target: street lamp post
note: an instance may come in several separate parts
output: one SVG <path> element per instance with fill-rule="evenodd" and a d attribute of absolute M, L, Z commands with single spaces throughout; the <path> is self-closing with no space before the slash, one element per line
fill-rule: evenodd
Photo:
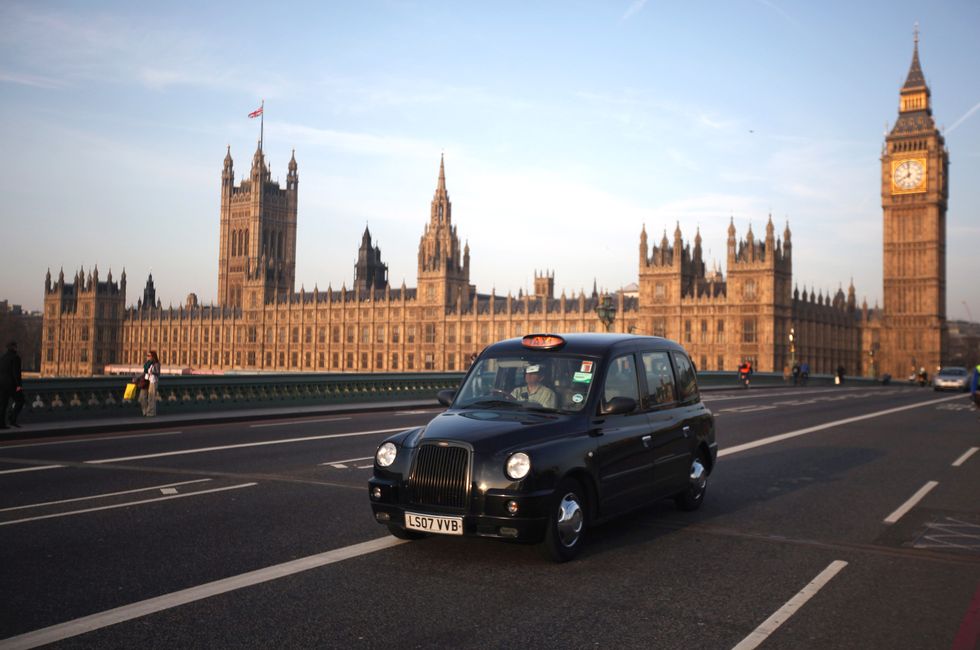
<path fill-rule="evenodd" d="M 610 332 L 615 318 L 616 308 L 611 297 L 605 294 L 598 302 L 595 307 L 595 311 L 599 320 L 603 323 L 606 332 Z"/>
<path fill-rule="evenodd" d="M 788 336 L 789 340 L 790 356 L 790 364 L 791 370 L 795 365 L 795 328 L 791 326 L 790 331 Z"/>

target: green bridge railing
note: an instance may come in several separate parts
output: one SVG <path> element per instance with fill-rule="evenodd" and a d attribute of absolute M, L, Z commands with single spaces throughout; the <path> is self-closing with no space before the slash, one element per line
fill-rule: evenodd
<path fill-rule="evenodd" d="M 158 389 L 158 414 L 279 407 L 431 400 L 435 404 L 435 395 L 440 390 L 457 388 L 464 375 L 461 371 L 452 373 L 322 374 L 197 375 L 163 376 Z M 124 400 L 123 395 L 129 378 L 124 375 L 86 378 L 52 378 L 30 379 L 24 381 L 25 404 L 24 415 L 34 421 L 50 421 L 76 418 L 123 417 L 140 414 L 138 402 Z M 735 372 L 702 372 L 698 376 L 702 389 L 741 388 Z M 754 373 L 751 383 L 753 387 L 787 386 L 787 382 L 779 373 Z M 833 377 L 828 375 L 810 376 L 809 385 L 833 385 Z M 873 384 L 874 380 L 863 378 L 847 378 L 848 383 Z"/>

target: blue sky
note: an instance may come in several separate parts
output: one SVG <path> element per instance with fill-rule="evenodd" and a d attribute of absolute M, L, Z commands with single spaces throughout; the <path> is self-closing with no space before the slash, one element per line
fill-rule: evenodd
<path fill-rule="evenodd" d="M 454 222 L 471 248 L 471 279 L 481 291 L 502 294 L 532 287 L 535 268 L 555 271 L 557 293 L 623 286 L 637 280 L 639 234 L 644 224 L 653 241 L 679 223 L 687 241 L 699 226 L 709 258 L 724 266 L 726 228 L 732 216 L 741 238 L 750 224 L 759 235 L 771 213 L 780 233 L 788 220 L 793 233 L 794 279 L 799 286 L 832 292 L 853 278 L 859 299 L 881 301 L 880 157 L 884 128 L 897 117 L 898 93 L 911 62 L 914 23 L 920 23 L 920 59 L 932 93 L 935 120 L 945 127 L 951 162 L 947 255 L 949 319 L 980 315 L 980 65 L 980 4 L 973 1 L 792 2 L 788 0 L 489 2 L 226 3 L 7 2 L 0 5 L 0 137 L 2 142 L 0 298 L 39 309 L 45 270 L 92 268 L 129 274 L 128 300 L 135 303 L 151 270 L 162 302 L 180 304 L 191 291 L 206 303 L 216 298 L 220 171 L 229 144 L 238 178 L 247 173 L 258 136 L 258 121 L 245 117 L 265 98 L 265 148 L 274 176 L 284 180 L 292 148 L 300 165 L 297 287 L 351 285 L 361 232 L 368 223 L 395 285 L 416 282 L 417 253 L 443 152 Z"/>

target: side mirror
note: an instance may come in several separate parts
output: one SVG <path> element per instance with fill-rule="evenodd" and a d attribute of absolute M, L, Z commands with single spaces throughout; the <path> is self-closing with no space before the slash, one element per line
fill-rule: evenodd
<path fill-rule="evenodd" d="M 456 391 L 451 389 L 445 389 L 437 392 L 437 399 L 440 404 L 444 406 L 449 407 L 455 397 Z"/>
<path fill-rule="evenodd" d="M 609 401 L 602 404 L 601 411 L 602 415 L 616 415 L 630 413 L 637 409 L 637 404 L 636 400 L 630 397 L 620 397 L 614 397 Z"/>

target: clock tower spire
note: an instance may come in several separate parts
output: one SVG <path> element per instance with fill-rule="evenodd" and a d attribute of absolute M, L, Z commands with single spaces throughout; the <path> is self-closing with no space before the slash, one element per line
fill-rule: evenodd
<path fill-rule="evenodd" d="M 881 371 L 897 377 L 907 376 L 912 368 L 924 368 L 931 373 L 943 363 L 946 350 L 946 216 L 948 197 L 948 149 L 932 117 L 931 94 L 922 71 L 918 48 L 919 40 L 916 26 L 912 61 L 904 84 L 900 90 L 899 113 L 896 123 L 886 137 L 881 159 L 883 224 L 883 282 L 884 312 Z"/>

